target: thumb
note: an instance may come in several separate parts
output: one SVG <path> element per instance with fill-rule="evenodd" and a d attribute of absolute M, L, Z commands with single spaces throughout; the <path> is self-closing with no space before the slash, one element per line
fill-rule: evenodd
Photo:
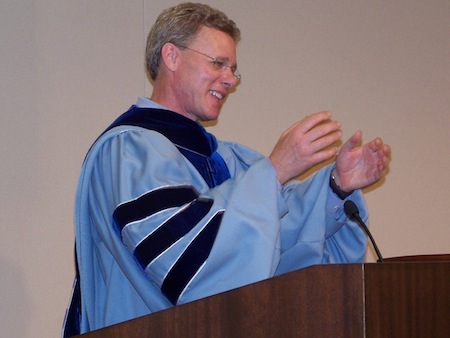
<path fill-rule="evenodd" d="M 342 145 L 341 151 L 351 151 L 355 148 L 359 146 L 362 140 L 362 132 L 359 130 L 358 130 L 347 140 L 343 146 Z"/>

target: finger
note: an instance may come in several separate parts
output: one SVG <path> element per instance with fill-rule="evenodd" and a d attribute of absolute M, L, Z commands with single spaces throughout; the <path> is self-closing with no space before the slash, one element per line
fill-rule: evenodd
<path fill-rule="evenodd" d="M 369 143 L 369 147 L 374 151 L 376 151 L 380 150 L 383 144 L 383 142 L 381 138 L 378 137 Z"/>
<path fill-rule="evenodd" d="M 384 158 L 389 159 L 390 155 L 390 147 L 387 145 L 382 144 L 377 150 L 374 150 L 377 154 L 380 159 Z"/>
<path fill-rule="evenodd" d="M 315 152 L 326 148 L 332 145 L 340 140 L 342 136 L 342 132 L 340 130 L 336 130 L 336 131 L 329 133 L 324 134 L 312 141 L 310 146 L 312 151 Z"/>
<path fill-rule="evenodd" d="M 320 151 L 316 153 L 312 156 L 312 166 L 322 162 L 326 161 L 335 156 L 338 152 L 339 148 L 338 147 L 334 147 L 332 148 L 328 148 Z"/>
<path fill-rule="evenodd" d="M 285 131 L 282 135 L 282 137 L 287 137 L 289 134 L 295 138 L 304 137 L 305 141 L 310 143 L 321 137 L 326 134 L 340 129 L 340 123 L 335 121 L 330 121 L 329 117 L 332 115 L 328 112 L 320 112 L 306 117 L 302 120 L 297 122 Z"/>
<path fill-rule="evenodd" d="M 298 126 L 301 131 L 305 133 L 309 131 L 318 125 L 325 122 L 326 121 L 330 120 L 331 116 L 331 113 L 327 111 L 323 111 L 311 115 L 306 117 L 302 120 L 299 122 Z"/>
<path fill-rule="evenodd" d="M 342 135 L 342 134 L 340 130 L 341 126 L 340 122 L 336 121 L 329 121 L 316 126 L 308 132 L 308 135 L 311 142 L 315 141 L 329 134 L 335 133 L 339 134 L 339 139 Z"/>
<path fill-rule="evenodd" d="M 385 156 L 389 158 L 391 155 L 391 147 L 389 145 L 385 144 L 383 144 L 382 149 L 383 152 Z"/>

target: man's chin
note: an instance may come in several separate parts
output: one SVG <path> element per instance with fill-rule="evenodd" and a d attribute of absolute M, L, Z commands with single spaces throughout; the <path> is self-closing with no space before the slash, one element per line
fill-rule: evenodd
<path fill-rule="evenodd" d="M 204 120 L 203 122 L 215 121 L 218 120 L 220 113 L 220 108 L 222 107 L 217 107 L 219 108 L 212 108 L 206 111 L 204 115 Z"/>

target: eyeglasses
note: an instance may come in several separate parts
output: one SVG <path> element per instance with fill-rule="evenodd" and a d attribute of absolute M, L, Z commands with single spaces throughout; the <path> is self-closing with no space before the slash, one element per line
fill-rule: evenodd
<path fill-rule="evenodd" d="M 203 53 L 195 50 L 188 47 L 183 47 L 180 47 L 189 50 L 204 56 L 207 57 L 212 60 L 211 63 L 215 69 L 224 71 L 224 72 L 229 68 L 233 74 L 233 75 L 237 81 L 241 81 L 241 75 L 239 71 L 238 70 L 236 65 L 232 66 L 226 65 L 225 62 L 221 61 L 220 60 Z"/>

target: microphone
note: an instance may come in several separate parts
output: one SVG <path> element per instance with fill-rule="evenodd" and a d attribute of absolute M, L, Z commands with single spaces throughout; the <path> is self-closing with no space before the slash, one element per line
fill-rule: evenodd
<path fill-rule="evenodd" d="M 356 221 L 361 228 L 362 228 L 369 238 L 378 257 L 378 262 L 383 262 L 383 258 L 377 246 L 375 241 L 366 225 L 360 217 L 358 208 L 354 202 L 350 200 L 347 200 L 344 204 L 344 210 L 347 216 L 352 220 Z"/>

